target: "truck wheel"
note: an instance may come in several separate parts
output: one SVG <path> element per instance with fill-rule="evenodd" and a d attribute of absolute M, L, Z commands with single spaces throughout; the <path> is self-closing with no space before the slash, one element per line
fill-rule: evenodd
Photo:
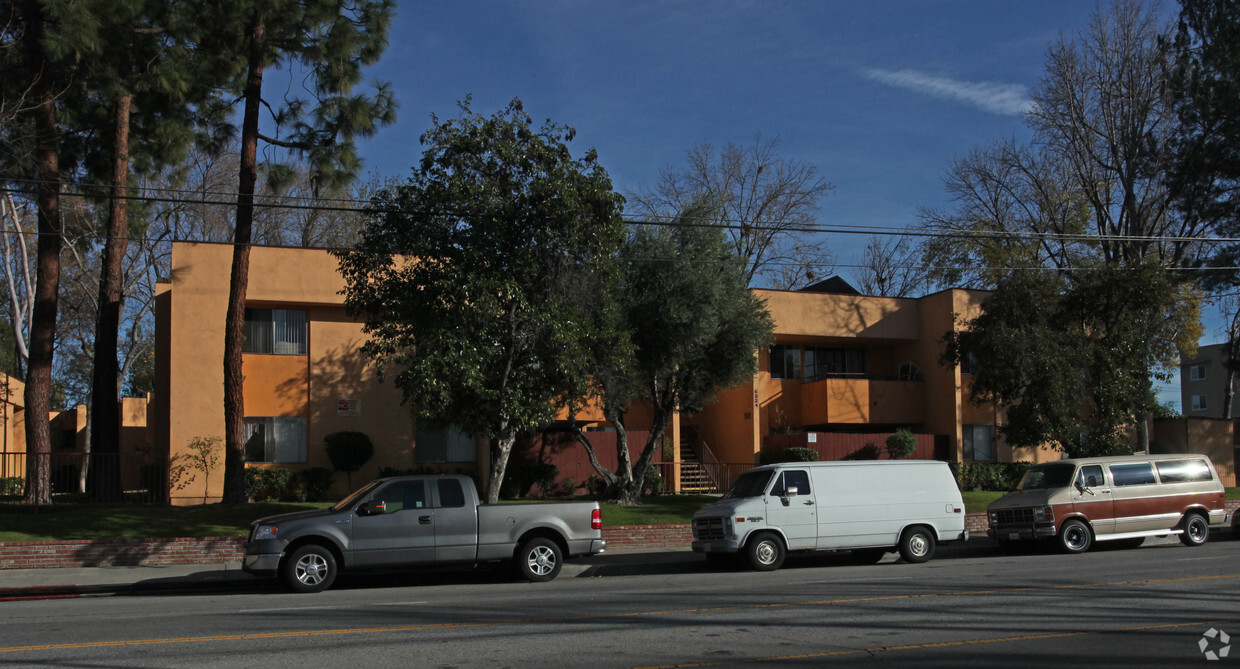
<path fill-rule="evenodd" d="M 906 562 L 913 563 L 923 563 L 930 560 L 934 554 L 936 546 L 935 537 L 932 531 L 922 526 L 916 526 L 906 530 L 902 536 L 899 545 L 899 553 Z"/>
<path fill-rule="evenodd" d="M 1059 547 L 1063 552 L 1073 554 L 1084 553 L 1091 547 L 1093 538 L 1091 530 L 1087 524 L 1077 519 L 1070 519 L 1063 524 L 1058 536 Z"/>
<path fill-rule="evenodd" d="M 1209 525 L 1205 518 L 1200 514 L 1196 513 L 1187 514 L 1182 522 L 1183 533 L 1179 535 L 1180 541 L 1187 546 L 1199 546 L 1205 544 L 1209 537 Z"/>
<path fill-rule="evenodd" d="M 553 580 L 561 570 L 563 560 L 561 549 L 555 541 L 545 538 L 537 537 L 526 542 L 519 548 L 516 559 L 516 565 L 520 575 L 531 582 L 545 582 Z"/>
<path fill-rule="evenodd" d="M 338 568 L 334 554 L 327 548 L 313 543 L 298 548 L 282 561 L 281 568 L 284 580 L 292 590 L 303 593 L 313 593 L 323 591 L 332 585 L 338 573 Z"/>
<path fill-rule="evenodd" d="M 777 535 L 767 532 L 762 532 L 750 539 L 746 547 L 746 555 L 751 567 L 758 571 L 772 571 L 778 569 L 782 564 L 785 558 L 785 550 L 782 542 Z"/>

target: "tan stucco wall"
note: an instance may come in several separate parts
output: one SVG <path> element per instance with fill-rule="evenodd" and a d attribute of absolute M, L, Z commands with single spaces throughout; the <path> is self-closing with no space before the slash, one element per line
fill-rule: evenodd
<path fill-rule="evenodd" d="M 1235 422 L 1221 419 L 1179 418 L 1154 421 L 1150 449 L 1152 453 L 1162 454 L 1177 453 L 1195 453 L 1207 455 L 1214 464 L 1221 480 L 1225 486 L 1236 487 L 1236 470 L 1234 440 Z"/>
<path fill-rule="evenodd" d="M 344 285 L 335 260 L 326 250 L 254 247 L 251 253 L 247 305 L 307 309 L 310 347 L 306 356 L 246 355 L 244 361 L 246 416 L 304 416 L 308 418 L 307 463 L 283 465 L 295 469 L 330 466 L 321 445 L 325 434 L 346 429 L 366 432 L 376 444 L 376 456 L 352 478 L 354 485 L 373 477 L 380 466 L 412 468 L 413 423 L 409 411 L 400 406 L 400 393 L 390 384 L 375 384 L 374 370 L 357 350 L 363 340 L 361 326 L 345 317 L 340 292 Z M 157 442 L 168 447 L 171 459 L 184 458 L 187 444 L 196 437 L 220 437 L 219 466 L 210 473 L 206 501 L 219 501 L 223 478 L 223 326 L 232 253 L 231 244 L 173 244 L 173 270 L 156 320 L 168 335 L 161 339 L 159 368 L 164 375 L 167 401 L 157 400 Z M 170 495 L 174 504 L 203 503 L 203 474 L 197 471 L 193 481 Z M 338 411 L 340 399 L 355 400 L 359 411 Z M 346 492 L 345 476 L 337 473 L 333 493 Z"/>

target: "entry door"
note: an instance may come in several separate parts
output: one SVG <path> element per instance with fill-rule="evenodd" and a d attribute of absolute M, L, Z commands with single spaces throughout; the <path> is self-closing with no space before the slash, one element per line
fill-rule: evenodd
<path fill-rule="evenodd" d="M 1079 468 L 1071 493 L 1071 497 L 1075 510 L 1084 514 L 1089 520 L 1096 535 L 1107 535 L 1115 532 L 1115 515 L 1113 491 L 1106 478 L 1101 465 L 1087 465 Z"/>
<path fill-rule="evenodd" d="M 816 498 L 812 489 L 808 472 L 804 470 L 785 470 L 777 476 L 770 492 L 766 497 L 768 526 L 777 527 L 782 530 L 788 542 L 788 550 L 813 549 L 817 541 L 817 514 Z M 793 487 L 797 490 L 794 496 L 788 494 Z"/>
<path fill-rule="evenodd" d="M 355 511 L 352 523 L 355 566 L 401 565 L 433 561 L 435 546 L 435 522 L 434 509 L 430 508 L 425 480 L 418 479 L 392 482 L 376 490 L 364 504 L 374 509 L 379 501 L 385 506 L 382 514 L 364 515 Z"/>

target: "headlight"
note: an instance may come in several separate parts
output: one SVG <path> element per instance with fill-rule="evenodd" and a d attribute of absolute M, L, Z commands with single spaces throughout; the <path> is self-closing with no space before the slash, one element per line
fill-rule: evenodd
<path fill-rule="evenodd" d="M 1047 507 L 1034 508 L 1034 520 L 1048 522 L 1054 521 L 1055 517 L 1052 507 L 1047 506 Z"/>
<path fill-rule="evenodd" d="M 256 541 L 276 539 L 278 534 L 278 526 L 270 525 L 263 525 L 256 528 L 253 534 L 253 540 Z"/>
<path fill-rule="evenodd" d="M 998 513 L 994 511 L 989 511 L 989 523 L 992 525 L 998 525 Z"/>

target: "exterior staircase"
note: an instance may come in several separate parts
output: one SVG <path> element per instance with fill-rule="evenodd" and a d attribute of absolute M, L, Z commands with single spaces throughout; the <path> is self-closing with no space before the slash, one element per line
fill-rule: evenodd
<path fill-rule="evenodd" d="M 685 493 L 703 493 L 716 492 L 717 486 L 707 470 L 686 431 L 682 433 L 680 447 L 680 492 Z"/>

